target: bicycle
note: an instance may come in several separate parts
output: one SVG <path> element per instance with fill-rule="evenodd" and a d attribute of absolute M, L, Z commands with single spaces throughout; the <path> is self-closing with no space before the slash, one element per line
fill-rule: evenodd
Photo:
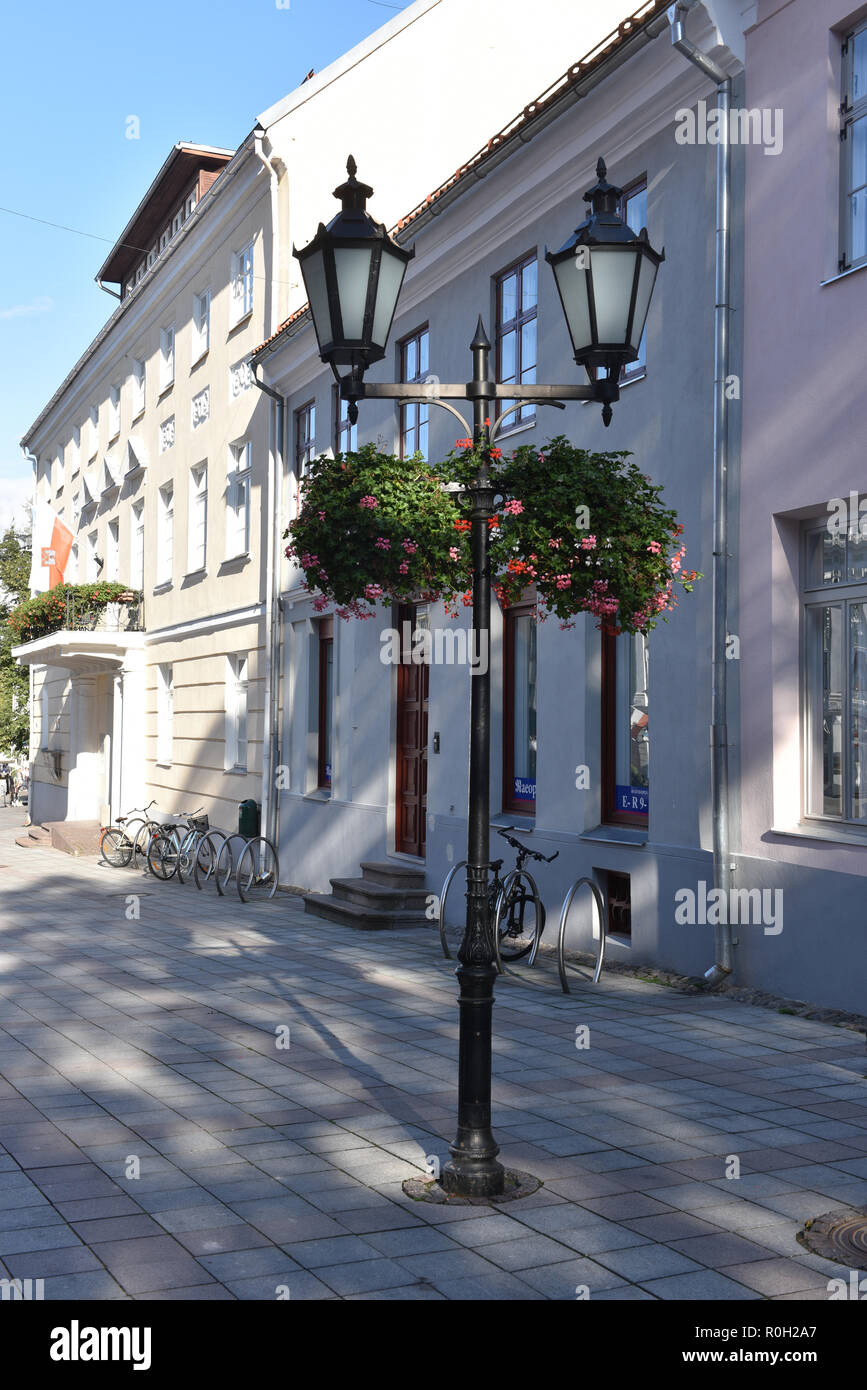
<path fill-rule="evenodd" d="M 99 841 L 100 852 L 105 862 L 114 867 L 126 867 L 138 854 L 145 852 L 143 838 L 146 831 L 159 828 L 157 823 L 148 819 L 148 812 L 156 803 L 155 798 L 145 808 L 134 808 L 125 816 L 119 816 L 114 825 L 102 828 Z"/>
<path fill-rule="evenodd" d="M 516 840 L 508 834 L 515 826 L 493 827 L 517 852 L 515 866 L 502 878 L 499 873 L 505 861 L 501 858 L 490 863 L 493 877 L 488 886 L 489 919 L 492 925 L 494 950 L 498 970 L 502 971 L 502 961 L 516 961 L 531 953 L 529 965 L 534 963 L 545 924 L 546 914 L 534 879 L 523 866 L 528 858 L 549 864 L 558 857 L 559 851 L 547 857 Z M 442 950 L 447 959 L 452 959 L 445 937 L 446 921 L 445 906 L 452 881 L 460 869 L 466 867 L 467 861 L 460 861 L 449 871 L 440 900 L 439 921 Z"/>
<path fill-rule="evenodd" d="M 147 865 L 156 878 L 167 881 L 176 875 L 181 883 L 193 876 L 197 857 L 202 842 L 209 830 L 208 815 L 203 815 L 200 808 L 194 813 L 179 812 L 186 822 L 186 832 L 183 825 L 177 822 L 162 826 L 151 838 L 148 844 L 147 855 Z"/>

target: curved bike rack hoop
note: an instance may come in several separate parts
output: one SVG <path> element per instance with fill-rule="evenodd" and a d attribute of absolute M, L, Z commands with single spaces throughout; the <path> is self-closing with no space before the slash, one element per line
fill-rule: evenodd
<path fill-rule="evenodd" d="M 570 993 L 566 971 L 565 954 L 565 929 L 569 911 L 574 897 L 579 888 L 586 886 L 590 888 L 598 912 L 599 922 L 599 949 L 592 981 L 594 984 L 598 983 L 603 966 L 606 936 L 606 912 L 604 899 L 598 886 L 591 878 L 584 876 L 574 882 L 565 897 L 561 911 L 558 935 L 558 964 L 561 986 L 564 993 Z"/>
<path fill-rule="evenodd" d="M 534 902 L 537 924 L 542 921 L 543 907 L 535 879 L 526 869 L 513 868 L 505 878 L 497 901 L 492 925 L 495 961 L 499 974 L 504 974 L 504 969 L 499 944 L 499 924 L 503 910 L 507 903 L 509 895 L 516 881 L 524 880 L 530 885 Z M 533 967 L 544 928 L 543 925 L 536 933 L 535 938 L 528 962 L 528 968 Z"/>
<path fill-rule="evenodd" d="M 453 959 L 447 945 L 445 933 L 446 929 L 445 907 L 446 901 L 451 884 L 456 874 L 461 868 L 465 868 L 468 861 L 463 860 L 457 862 L 449 871 L 444 882 L 439 903 L 439 919 L 440 941 L 443 952 L 446 959 Z"/>

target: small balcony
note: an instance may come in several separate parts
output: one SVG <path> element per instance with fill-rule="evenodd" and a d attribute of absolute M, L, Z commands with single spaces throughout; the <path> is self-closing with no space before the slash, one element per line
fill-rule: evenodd
<path fill-rule="evenodd" d="M 143 598 L 137 591 L 111 586 L 117 592 L 108 600 L 98 594 L 105 586 L 85 586 L 65 586 L 62 592 L 52 591 L 39 597 L 38 611 L 33 612 L 34 599 L 26 618 L 32 636 L 12 648 L 12 654 L 21 665 L 51 665 L 82 674 L 117 669 L 124 665 L 130 654 L 143 649 L 145 628 Z"/>

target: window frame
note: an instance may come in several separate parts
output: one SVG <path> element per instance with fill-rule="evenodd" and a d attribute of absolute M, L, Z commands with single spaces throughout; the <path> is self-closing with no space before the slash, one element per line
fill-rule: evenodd
<path fill-rule="evenodd" d="M 349 402 L 341 397 L 339 389 L 336 385 L 333 389 L 334 405 L 334 428 L 335 454 L 344 454 L 348 452 L 356 452 L 358 445 L 358 425 L 349 423 L 348 414 Z"/>
<path fill-rule="evenodd" d="M 210 345 L 210 326 L 211 290 L 207 287 L 199 293 L 194 294 L 193 299 L 192 331 L 193 345 L 191 368 L 195 366 L 208 354 Z"/>
<path fill-rule="evenodd" d="M 156 764 L 163 767 L 171 767 L 173 762 L 174 712 L 174 663 L 158 663 L 157 668 L 157 695 Z"/>
<path fill-rule="evenodd" d="M 318 671 L 317 684 L 317 790 L 331 792 L 333 784 L 333 738 L 334 688 L 334 617 L 327 616 L 318 620 L 316 626 Z M 331 700 L 329 708 L 327 675 L 329 656 L 331 661 Z M 331 743 L 332 763 L 331 777 L 327 775 L 329 741 Z"/>
<path fill-rule="evenodd" d="M 130 529 L 131 581 L 136 589 L 144 590 L 145 564 L 145 548 L 144 544 L 145 526 L 145 505 L 143 499 L 138 502 L 134 502 L 130 509 Z"/>
<path fill-rule="evenodd" d="M 189 472 L 188 497 L 187 558 L 188 574 L 195 574 L 205 569 L 207 562 L 208 516 L 208 464 L 206 460 L 191 466 Z M 194 534 L 201 525 L 202 536 L 201 545 L 194 548 Z M 198 516 L 202 513 L 201 522 Z"/>
<path fill-rule="evenodd" d="M 503 609 L 503 725 L 502 764 L 503 771 L 502 810 L 510 814 L 521 814 L 532 817 L 536 814 L 537 799 L 519 799 L 514 796 L 515 683 L 515 647 L 514 624 L 518 618 L 529 616 L 535 625 L 534 612 L 537 600 L 534 594 L 528 597 L 525 593 L 521 600 Z M 538 629 L 536 625 L 537 646 L 536 651 L 537 722 L 536 735 L 538 743 Z"/>
<path fill-rule="evenodd" d="M 617 807 L 616 787 L 617 783 L 617 737 L 619 716 L 617 654 L 623 647 L 618 648 L 616 644 L 626 634 L 615 635 L 602 629 L 601 638 L 601 808 L 602 823 L 649 830 L 649 812 L 625 811 Z M 650 791 L 648 770 L 648 801 Z"/>
<path fill-rule="evenodd" d="M 175 360 L 176 338 L 175 324 L 171 323 L 160 329 L 160 395 L 174 386 L 176 366 Z"/>
<path fill-rule="evenodd" d="M 838 274 L 867 264 L 867 252 L 856 259 L 853 254 L 851 199 L 854 192 L 862 191 L 867 199 L 867 183 L 858 185 L 858 190 L 852 187 L 852 153 L 853 147 L 852 130 L 855 124 L 867 116 L 867 92 L 855 101 L 851 101 L 855 41 L 861 34 L 867 34 L 867 18 L 863 18 L 844 33 L 841 45 L 840 124 L 839 252 Z"/>
<path fill-rule="evenodd" d="M 400 339 L 397 345 L 398 359 L 398 380 L 402 383 L 424 383 L 430 375 L 430 326 L 427 322 Z M 421 452 L 424 458 L 428 457 L 430 421 L 430 410 L 427 404 L 402 404 L 398 405 L 398 428 L 399 458 L 411 457 L 415 452 Z M 419 368 L 413 376 L 407 375 L 407 351 L 413 343 L 416 347 Z M 422 369 L 422 339 L 427 339 L 425 345 L 427 366 Z M 422 434 L 424 430 L 425 446 L 422 449 Z M 409 447 L 409 443 L 414 435 L 414 447 Z"/>
<path fill-rule="evenodd" d="M 230 445 L 231 466 L 227 479 L 226 504 L 227 511 L 226 560 L 240 559 L 249 555 L 251 522 L 252 443 L 249 439 Z M 244 523 L 242 528 L 238 523 L 239 509 L 238 498 L 242 488 L 244 495 Z M 239 537 L 243 540 L 243 549 L 230 549 Z"/>
<path fill-rule="evenodd" d="M 159 588 L 171 584 L 174 576 L 174 480 L 169 480 L 157 489 L 158 520 L 157 531 L 157 570 L 155 587 Z"/>
<path fill-rule="evenodd" d="M 226 661 L 225 709 L 226 716 L 224 768 L 226 772 L 247 772 L 249 755 L 249 653 L 227 654 Z"/>
<path fill-rule="evenodd" d="M 294 454 L 296 481 L 299 485 L 316 453 L 316 399 L 312 398 L 304 404 L 296 409 L 293 413 L 295 448 Z"/>
<path fill-rule="evenodd" d="M 230 289 L 230 327 L 234 328 L 251 314 L 254 306 L 254 257 L 255 235 L 237 251 L 232 253 L 232 259 Z"/>
<path fill-rule="evenodd" d="M 524 368 L 522 363 L 523 347 L 523 328 L 527 323 L 536 322 L 536 361 L 531 371 L 538 373 L 539 263 L 538 247 L 521 256 L 493 276 L 495 340 L 495 371 L 497 384 L 502 383 L 502 359 L 504 338 L 511 333 L 515 333 L 515 385 L 532 384 L 523 380 Z M 502 431 L 503 436 L 533 426 L 537 423 L 536 406 L 528 402 L 512 414 Z M 518 291 L 516 295 L 516 317 L 510 320 L 502 320 L 503 287 L 505 283 L 513 274 L 518 276 Z M 532 310 L 523 311 L 523 272 L 531 263 L 535 264 L 537 277 L 536 299 Z M 504 398 L 495 402 L 496 420 L 509 406 L 517 403 L 515 399 Z"/>
<path fill-rule="evenodd" d="M 867 839 L 867 818 L 858 821 L 849 812 L 854 796 L 854 753 L 851 684 L 850 605 L 860 603 L 867 606 L 867 577 L 849 580 L 844 568 L 844 579 L 838 583 L 811 582 L 809 571 L 809 545 L 811 536 L 829 532 L 829 515 L 821 514 L 801 522 L 799 542 L 799 645 L 800 675 L 801 821 L 812 826 L 833 826 Z M 840 775 L 842 814 L 813 810 L 812 793 L 813 763 L 821 759 L 822 749 L 814 750 L 812 731 L 814 712 L 811 702 L 811 678 L 815 673 L 815 652 L 811 650 L 810 613 L 828 607 L 839 607 L 842 611 L 842 628 L 844 639 L 841 702 L 842 749 Z M 861 518 L 860 507 L 866 504 L 859 499 L 859 516 L 855 525 L 867 527 L 867 522 Z M 851 519 L 843 538 L 848 548 L 852 529 Z M 867 801 L 867 791 L 862 791 L 860 800 Z M 863 543 L 867 536 L 859 535 Z"/>
<path fill-rule="evenodd" d="M 136 421 L 145 413 L 146 405 L 146 361 L 142 358 L 133 358 L 131 375 L 132 379 L 132 420 Z"/>

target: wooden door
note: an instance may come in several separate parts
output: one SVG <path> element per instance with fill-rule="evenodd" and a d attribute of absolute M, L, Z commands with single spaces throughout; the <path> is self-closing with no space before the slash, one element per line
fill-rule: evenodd
<path fill-rule="evenodd" d="M 418 617 L 416 607 L 401 605 L 397 612 L 398 630 L 401 634 L 401 662 L 398 668 L 397 716 L 396 849 L 400 852 L 423 858 L 425 853 L 429 682 L 429 665 L 412 662 L 412 634 L 415 630 Z"/>

